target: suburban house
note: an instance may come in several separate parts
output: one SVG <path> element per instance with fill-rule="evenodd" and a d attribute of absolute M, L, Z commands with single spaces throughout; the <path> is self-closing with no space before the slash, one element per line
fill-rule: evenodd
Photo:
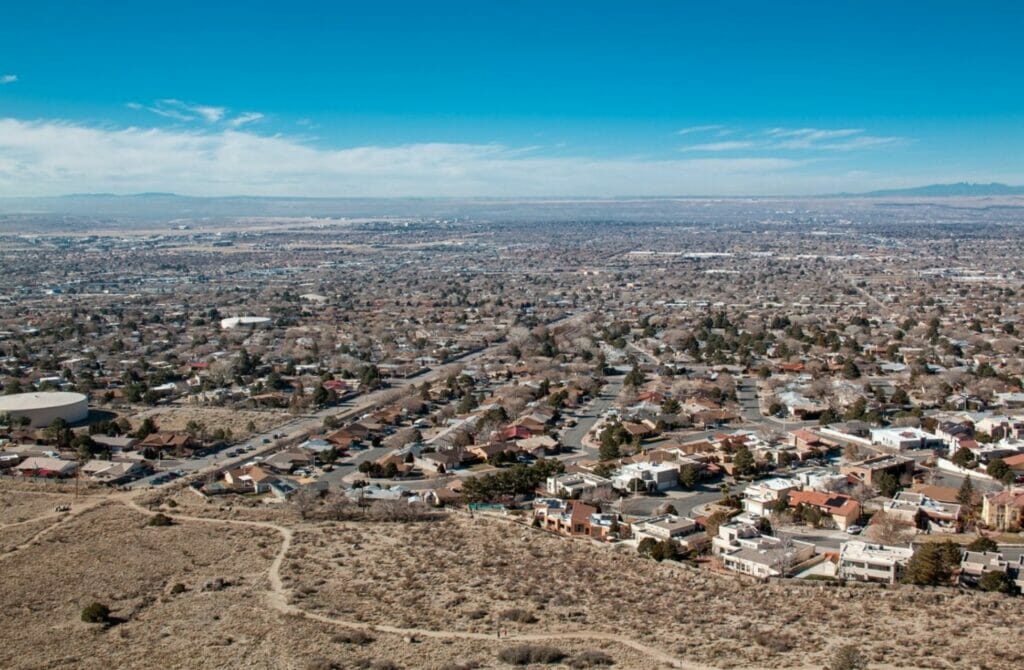
<path fill-rule="evenodd" d="M 90 436 L 94 443 L 100 446 L 104 450 L 114 453 L 118 453 L 135 449 L 138 442 L 137 438 L 126 436 L 111 436 L 100 434 Z"/>
<path fill-rule="evenodd" d="M 1021 529 L 1022 515 L 1024 508 L 1024 489 L 1014 489 L 985 495 L 983 499 L 981 519 L 984 524 L 991 528 L 1001 531 L 1016 531 Z"/>
<path fill-rule="evenodd" d="M 1018 592 L 1024 592 L 1024 555 L 1019 555 L 1016 561 L 1006 560 L 1001 552 L 968 552 L 964 553 L 961 563 L 960 582 L 969 585 L 976 585 L 985 574 L 991 572 L 1003 572 L 1012 580 Z"/>
<path fill-rule="evenodd" d="M 518 448 L 514 443 L 508 442 L 491 442 L 489 443 L 472 445 L 466 448 L 466 453 L 471 457 L 483 461 L 487 461 L 493 457 L 506 452 L 511 453 L 518 452 Z"/>
<path fill-rule="evenodd" d="M 557 440 L 547 435 L 536 435 L 522 439 L 518 439 L 515 443 L 518 450 L 531 456 L 539 458 L 559 452 L 559 444 Z"/>
<path fill-rule="evenodd" d="M 540 435 L 545 433 L 547 428 L 547 421 L 545 417 L 532 414 L 527 416 L 522 417 L 516 421 L 514 427 L 525 430 L 527 434 L 518 433 L 515 437 L 528 437 L 534 435 Z"/>
<path fill-rule="evenodd" d="M 1008 573 L 1010 565 L 1001 552 L 982 552 L 966 551 L 963 555 L 960 566 L 960 582 L 967 585 L 976 585 L 985 574 L 992 572 Z"/>
<path fill-rule="evenodd" d="M 609 479 L 585 472 L 560 474 L 546 479 L 545 492 L 549 495 L 574 499 L 610 497 L 613 491 L 613 482 Z"/>
<path fill-rule="evenodd" d="M 262 463 L 262 467 L 272 471 L 285 474 L 290 473 L 297 468 L 307 466 L 311 464 L 312 458 L 308 452 L 301 450 L 294 449 L 283 451 L 276 453 L 265 459 Z"/>
<path fill-rule="evenodd" d="M 425 453 L 421 452 L 415 463 L 424 470 L 440 474 L 445 473 L 460 467 L 465 457 L 465 454 L 462 449 L 442 449 L 433 452 Z"/>
<path fill-rule="evenodd" d="M 912 475 L 915 468 L 915 462 L 913 458 L 897 455 L 878 455 L 861 461 L 843 465 L 840 470 L 842 474 L 853 476 L 868 486 L 874 486 L 877 477 L 883 473 L 888 473 L 899 479 L 904 475 Z"/>
<path fill-rule="evenodd" d="M 639 542 L 647 538 L 653 539 L 657 541 L 673 541 L 685 551 L 695 551 L 703 549 L 709 542 L 707 535 L 696 521 L 687 517 L 682 517 L 672 514 L 665 514 L 642 520 L 632 524 L 631 528 L 634 538 Z"/>
<path fill-rule="evenodd" d="M 1024 438 L 1024 421 L 1020 417 L 1002 416 L 986 416 L 976 423 L 976 431 L 982 433 L 989 435 L 996 439 L 1009 437 Z"/>
<path fill-rule="evenodd" d="M 842 543 L 840 551 L 838 574 L 841 579 L 895 584 L 913 553 L 912 547 L 899 547 L 868 543 L 861 541 L 850 541 Z"/>
<path fill-rule="evenodd" d="M 771 516 L 774 508 L 781 500 L 784 504 L 790 492 L 800 489 L 800 483 L 794 479 L 784 478 L 771 478 L 752 483 L 743 490 L 743 501 L 744 511 L 750 514 L 766 517 Z"/>
<path fill-rule="evenodd" d="M 86 476 L 95 481 L 115 485 L 136 479 L 148 471 L 148 467 L 141 461 L 116 461 L 92 459 L 84 463 L 80 471 L 82 475 Z"/>
<path fill-rule="evenodd" d="M 15 470 L 22 476 L 39 477 L 64 478 L 73 476 L 78 468 L 77 462 L 64 460 L 56 458 L 42 456 L 40 457 L 28 457 L 15 466 Z"/>
<path fill-rule="evenodd" d="M 712 553 L 721 557 L 723 567 L 736 572 L 762 578 L 785 576 L 797 565 L 812 558 L 815 552 L 815 544 L 763 535 L 753 526 L 739 521 L 719 526 L 718 535 L 712 539 Z"/>
<path fill-rule="evenodd" d="M 182 433 L 158 432 L 160 433 L 152 433 L 137 443 L 137 447 L 140 451 L 151 452 L 157 454 L 166 452 L 178 456 L 191 456 L 198 447 L 190 435 Z"/>
<path fill-rule="evenodd" d="M 905 428 L 884 428 L 871 430 L 871 438 L 872 442 L 884 447 L 900 451 L 916 449 L 937 448 L 945 447 L 948 442 L 938 435 L 924 431 L 918 428 L 907 427 Z"/>
<path fill-rule="evenodd" d="M 612 476 L 612 482 L 615 489 L 626 491 L 663 491 L 678 485 L 679 470 L 677 466 L 665 463 L 636 462 L 623 464 Z"/>
<path fill-rule="evenodd" d="M 1014 454 L 1015 455 L 1005 457 L 1003 460 L 1017 476 L 1024 474 L 1024 453 Z"/>
<path fill-rule="evenodd" d="M 929 498 L 942 503 L 959 504 L 959 488 L 915 482 L 911 488 L 912 492 L 919 493 Z M 976 490 L 972 494 L 971 505 L 979 505 L 982 503 L 982 493 Z"/>
<path fill-rule="evenodd" d="M 595 506 L 577 501 L 564 501 L 560 499 L 542 499 L 535 501 L 535 520 L 543 529 L 569 536 L 585 536 L 605 540 L 617 528 L 617 517 L 612 514 L 601 514 Z"/>
<path fill-rule="evenodd" d="M 962 508 L 960 504 L 939 502 L 919 493 L 904 490 L 897 493 L 893 499 L 884 504 L 883 509 L 886 513 L 913 525 L 917 528 L 931 532 L 944 532 L 948 533 L 957 532 L 960 527 Z"/>
<path fill-rule="evenodd" d="M 807 429 L 801 429 L 794 430 L 789 433 L 790 438 L 798 456 L 804 461 L 809 455 L 815 452 L 826 451 L 832 447 L 832 443 L 824 440 L 819 434 Z"/>
<path fill-rule="evenodd" d="M 837 493 L 828 493 L 809 490 L 805 491 L 793 491 L 788 495 L 788 505 L 793 508 L 803 505 L 817 509 L 825 516 L 831 519 L 838 530 L 844 530 L 857 523 L 861 514 L 861 507 L 858 501 L 848 496 Z"/>
<path fill-rule="evenodd" d="M 224 482 L 233 488 L 241 490 L 250 490 L 254 493 L 264 493 L 271 490 L 271 484 L 278 480 L 277 476 L 259 466 L 254 466 L 247 468 L 227 470 L 224 474 Z"/>
<path fill-rule="evenodd" d="M 974 434 L 974 425 L 968 422 L 942 421 L 935 427 L 935 433 L 946 441 L 950 445 L 959 445 L 962 440 L 973 440 Z"/>

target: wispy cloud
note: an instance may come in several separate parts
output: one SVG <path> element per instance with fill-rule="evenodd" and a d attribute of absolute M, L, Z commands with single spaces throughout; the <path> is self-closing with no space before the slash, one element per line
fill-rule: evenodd
<path fill-rule="evenodd" d="M 200 195 L 240 194 L 326 196 L 500 196 L 734 194 L 792 192 L 794 183 L 811 188 L 802 169 L 808 161 L 773 156 L 697 157 L 686 159 L 661 159 L 630 157 L 552 156 L 535 148 L 488 144 L 425 143 L 396 146 L 317 147 L 304 140 L 280 135 L 269 136 L 231 127 L 225 122 L 213 128 L 115 128 L 90 126 L 62 121 L 27 121 L 0 117 L 0 196 L 39 195 L 78 192 L 112 192 L 171 191 Z"/>
<path fill-rule="evenodd" d="M 264 118 L 263 114 L 256 112 L 247 112 L 228 120 L 226 124 L 233 128 L 238 128 L 249 123 L 258 121 Z"/>
<path fill-rule="evenodd" d="M 223 107 L 215 106 L 191 104 L 172 98 L 159 100 L 158 105 L 165 109 L 175 109 L 180 110 L 184 113 L 195 115 L 200 117 L 209 123 L 214 123 L 221 120 L 225 116 L 227 109 Z"/>
<path fill-rule="evenodd" d="M 683 128 L 675 132 L 678 135 L 685 135 L 701 133 L 706 133 L 718 130 L 724 130 L 726 126 L 719 124 L 709 124 L 705 125 L 700 125 Z"/>
<path fill-rule="evenodd" d="M 767 131 L 767 134 L 773 137 L 790 138 L 799 138 L 813 141 L 846 137 L 863 133 L 864 129 L 845 128 L 847 129 L 829 129 L 807 128 L 794 129 L 778 128 L 772 128 Z"/>
<path fill-rule="evenodd" d="M 18 80 L 18 76 L 15 74 L 4 74 L 0 76 L 0 85 L 16 83 Z"/>
<path fill-rule="evenodd" d="M 755 146 L 755 143 L 751 141 L 724 141 L 720 142 L 706 143 L 685 146 L 680 150 L 687 151 L 722 152 L 729 151 L 733 151 L 751 148 Z"/>
<path fill-rule="evenodd" d="M 823 129 L 819 128 L 784 128 L 776 127 L 763 130 L 749 131 L 741 134 L 743 139 L 727 141 L 704 143 L 683 146 L 679 150 L 687 152 L 774 151 L 853 151 L 886 146 L 894 146 L 909 143 L 909 139 L 904 137 L 867 135 L 865 129 L 855 128 Z"/>
<path fill-rule="evenodd" d="M 225 117 L 227 111 L 226 107 L 192 104 L 172 98 L 164 98 L 148 106 L 137 102 L 131 102 L 126 105 L 130 108 L 136 110 L 144 110 L 163 117 L 185 122 L 195 121 L 200 119 L 208 123 L 217 123 Z"/>

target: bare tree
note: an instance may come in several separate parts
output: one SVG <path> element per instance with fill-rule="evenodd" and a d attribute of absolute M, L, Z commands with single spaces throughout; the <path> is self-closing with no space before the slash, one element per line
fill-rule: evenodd
<path fill-rule="evenodd" d="M 868 529 L 868 534 L 877 542 L 887 545 L 903 545 L 910 542 L 914 534 L 913 526 L 894 515 L 882 511 L 877 513 Z"/>

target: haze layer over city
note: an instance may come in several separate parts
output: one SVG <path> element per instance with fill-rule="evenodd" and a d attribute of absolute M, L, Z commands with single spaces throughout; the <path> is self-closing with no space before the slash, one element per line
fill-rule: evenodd
<path fill-rule="evenodd" d="M 699 7 L 684 3 L 346 3 L 76 7 L 44 2 L 5 9 L 0 26 L 0 557 L 3 668 L 564 669 L 1020 669 L 1024 578 L 1024 97 L 1019 86 L 1018 4 L 800 2 Z"/>

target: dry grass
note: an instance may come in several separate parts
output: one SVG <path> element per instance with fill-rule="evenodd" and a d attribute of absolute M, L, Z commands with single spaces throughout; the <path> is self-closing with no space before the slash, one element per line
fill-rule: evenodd
<path fill-rule="evenodd" d="M 59 523 L 34 544 L 1 558 L 5 584 L 0 595 L 6 630 L 0 668 L 111 667 L 438 668 L 511 668 L 498 658 L 502 651 L 524 644 L 556 648 L 566 656 L 559 664 L 529 667 L 595 667 L 611 661 L 616 668 L 660 668 L 648 655 L 606 639 L 497 640 L 496 631 L 532 636 L 575 631 L 626 636 L 695 664 L 726 668 L 822 667 L 835 646 L 853 642 L 878 667 L 1010 669 L 1022 666 L 1021 650 L 1001 641 L 1015 638 L 1022 609 L 1020 601 L 948 591 L 837 587 L 787 583 L 758 584 L 638 558 L 633 554 L 561 539 L 496 520 L 448 515 L 439 521 L 415 523 L 301 522 L 291 509 L 272 506 L 227 510 L 183 492 L 173 514 L 268 517 L 295 529 L 294 543 L 280 571 L 293 603 L 301 609 L 351 622 L 487 634 L 485 639 L 439 639 L 356 629 L 276 613 L 267 604 L 268 570 L 282 537 L 272 530 L 184 520 L 164 528 L 146 527 L 147 517 L 113 501 Z M 106 628 L 80 622 L 81 607 L 96 600 L 125 622 Z M 0 531 L 0 542 L 12 543 L 36 526 L 31 522 Z M 30 503 L 18 513 L 51 511 L 52 501 L 43 507 Z M 508 660 L 522 655 L 505 651 Z"/>
<path fill-rule="evenodd" d="M 559 630 L 602 631 L 623 634 L 678 655 L 682 659 L 723 667 L 786 667 L 824 665 L 833 647 L 849 640 L 859 645 L 873 662 L 902 667 L 1017 668 L 1024 660 L 1024 653 L 998 642 L 1013 635 L 1022 610 L 1020 601 L 974 594 L 906 588 L 884 589 L 788 583 L 756 584 L 677 566 L 659 564 L 602 547 L 566 541 L 500 521 L 451 517 L 442 522 L 388 527 L 351 523 L 308 528 L 300 532 L 282 572 L 299 606 L 341 618 L 375 623 L 480 632 L 502 628 L 514 634 Z"/>
<path fill-rule="evenodd" d="M 5 480 L 0 486 L 4 487 L 0 491 L 0 527 L 14 523 L 18 523 L 54 512 L 55 505 L 73 502 L 72 496 L 34 494 L 29 491 L 21 491 L 13 485 L 17 482 Z"/>
<path fill-rule="evenodd" d="M 267 431 L 287 420 L 290 416 L 285 412 L 241 410 L 213 407 L 181 405 L 174 405 L 142 411 L 132 417 L 132 426 L 136 426 L 148 417 L 152 417 L 161 431 L 184 431 L 189 421 L 195 421 L 205 426 L 208 433 L 220 428 L 230 429 L 234 439 L 244 439 L 252 433 L 247 428 L 250 421 L 254 424 L 257 433 Z"/>

